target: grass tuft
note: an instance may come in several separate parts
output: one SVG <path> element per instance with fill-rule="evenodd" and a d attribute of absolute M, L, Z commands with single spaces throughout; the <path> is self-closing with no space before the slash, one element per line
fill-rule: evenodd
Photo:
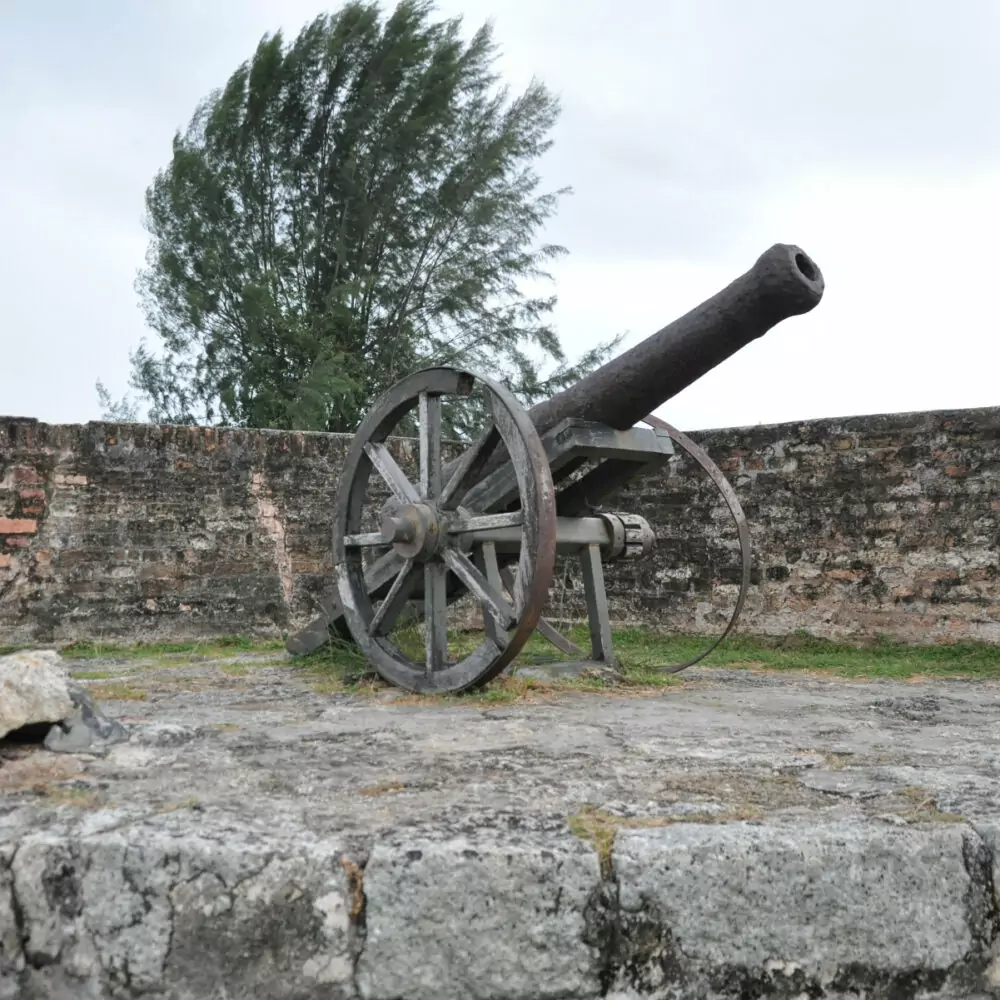
<path fill-rule="evenodd" d="M 707 811 L 660 817 L 622 817 L 587 805 L 577 813 L 567 818 L 567 825 L 573 835 L 592 844 L 597 852 L 603 879 L 611 878 L 614 843 L 620 829 L 634 829 L 659 828 L 683 823 L 694 824 L 717 824 L 730 822 L 759 820 L 763 814 L 755 806 L 748 806 L 719 813 Z"/>
<path fill-rule="evenodd" d="M 347 856 L 343 856 L 340 863 L 348 882 L 351 898 L 350 920 L 357 924 L 364 912 L 366 899 L 364 888 L 364 873 L 362 868 Z"/>
<path fill-rule="evenodd" d="M 401 792 L 406 790 L 408 785 L 396 782 L 384 782 L 376 785 L 363 788 L 360 790 L 360 794 L 367 797 L 379 797 L 385 795 Z"/>
<path fill-rule="evenodd" d="M 35 790 L 40 794 L 44 795 L 47 804 L 58 807 L 64 805 L 82 809 L 90 809 L 97 808 L 101 803 L 101 798 L 98 792 L 91 788 L 72 786 L 37 786 Z"/>
<path fill-rule="evenodd" d="M 199 807 L 201 803 L 199 798 L 193 796 L 184 799 L 165 803 L 155 811 L 159 814 L 166 814 L 189 809 L 195 809 Z"/>
<path fill-rule="evenodd" d="M 90 694 L 98 701 L 147 701 L 147 692 L 125 683 L 99 683 L 92 685 L 89 689 Z"/>
<path fill-rule="evenodd" d="M 965 823 L 967 819 L 959 814 L 945 812 L 941 810 L 932 794 L 925 788 L 918 786 L 908 786 L 895 793 L 908 803 L 908 807 L 903 811 L 902 816 L 908 823 Z"/>

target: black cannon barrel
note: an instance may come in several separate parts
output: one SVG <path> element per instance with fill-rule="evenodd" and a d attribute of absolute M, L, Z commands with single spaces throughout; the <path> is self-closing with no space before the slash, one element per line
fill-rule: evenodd
<path fill-rule="evenodd" d="M 819 267 L 797 245 L 775 244 L 745 273 L 709 299 L 562 392 L 534 406 L 528 413 L 540 434 L 568 417 L 594 421 L 625 431 L 715 367 L 786 318 L 808 312 L 821 301 L 825 283 Z"/>

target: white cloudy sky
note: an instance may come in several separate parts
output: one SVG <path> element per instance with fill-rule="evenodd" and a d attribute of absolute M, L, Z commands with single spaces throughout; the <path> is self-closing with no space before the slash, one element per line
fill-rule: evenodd
<path fill-rule="evenodd" d="M 1000 278 L 1000 4 L 993 0 L 842 0 L 824 5 L 795 0 L 443 0 L 442 14 L 464 14 L 469 30 L 492 18 L 503 52 L 501 66 L 515 87 L 536 74 L 562 98 L 564 113 L 543 172 L 548 185 L 574 187 L 546 235 L 571 250 L 555 270 L 559 334 L 572 351 L 619 331 L 643 338 L 727 283 L 775 241 L 799 243 L 823 268 L 828 290 L 818 310 L 778 326 L 659 411 L 682 427 L 696 428 L 901 410 L 999 405 L 996 291 Z M 117 397 L 127 388 L 128 352 L 145 332 L 132 283 L 144 255 L 143 193 L 199 99 L 224 81 L 267 31 L 295 31 L 325 8 L 307 0 L 0 0 L 0 412 L 71 423 L 100 417 L 93 384 L 100 376 Z"/>

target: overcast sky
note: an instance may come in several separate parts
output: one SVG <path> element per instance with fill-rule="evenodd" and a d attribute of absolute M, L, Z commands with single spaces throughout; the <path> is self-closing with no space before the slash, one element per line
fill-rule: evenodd
<path fill-rule="evenodd" d="M 837 3 L 723 0 L 450 0 L 438 4 L 442 15 L 463 14 L 469 32 L 491 18 L 502 53 L 500 67 L 516 88 L 536 75 L 561 97 L 564 112 L 542 174 L 549 187 L 573 186 L 545 235 L 571 251 L 555 268 L 558 331 L 571 353 L 620 331 L 636 343 L 729 282 L 774 242 L 798 243 L 821 265 L 828 288 L 817 310 L 779 326 L 659 410 L 679 426 L 691 429 L 876 412 L 1000 405 L 996 296 L 1000 263 L 1000 6 L 996 0 L 841 0 Z M 100 418 L 93 382 L 100 377 L 117 397 L 127 389 L 128 353 L 146 332 L 133 286 L 148 241 L 141 224 L 144 190 L 169 157 L 173 133 L 186 125 L 199 99 L 222 84 L 264 34 L 282 28 L 291 35 L 326 7 L 297 0 L 0 0 L 0 412 L 68 423 Z"/>

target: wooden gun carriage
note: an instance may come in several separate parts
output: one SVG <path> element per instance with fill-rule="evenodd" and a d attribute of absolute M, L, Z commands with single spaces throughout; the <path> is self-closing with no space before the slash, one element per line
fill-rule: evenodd
<path fill-rule="evenodd" d="M 495 678 L 513 661 L 536 629 L 567 654 L 597 668 L 615 665 L 603 568 L 608 561 L 646 557 L 656 540 L 642 516 L 597 507 L 633 478 L 666 465 L 678 444 L 702 466 L 722 492 L 737 525 L 743 560 L 742 586 L 728 628 L 698 657 L 666 669 L 681 670 L 703 658 L 734 626 L 742 608 L 750 578 L 749 533 L 737 496 L 708 455 L 685 435 L 652 414 L 653 410 L 782 320 L 812 310 L 821 299 L 825 283 L 817 265 L 798 247 L 778 243 L 762 255 L 751 269 L 707 301 L 562 392 L 526 411 L 500 382 L 459 368 L 433 367 L 403 378 L 380 399 L 359 426 L 345 460 L 338 494 L 333 541 L 337 599 L 324 604 L 322 615 L 288 641 L 292 653 L 311 652 L 335 634 L 358 645 L 377 672 L 392 684 L 418 692 L 461 691 Z M 589 659 L 544 619 L 558 553 L 579 558 L 592 644 Z M 481 434 L 451 463 L 442 460 L 442 408 L 448 399 L 468 399 L 475 392 L 486 418 Z M 468 594 L 481 608 L 484 638 L 470 653 L 454 655 L 449 646 L 448 609 Z M 416 417 L 419 448 L 418 474 L 408 478 L 386 443 L 403 420 Z M 423 658 L 403 649 L 393 634 L 406 609 L 423 623 Z M 366 496 L 373 476 L 389 489 L 376 526 L 364 524 Z"/>

